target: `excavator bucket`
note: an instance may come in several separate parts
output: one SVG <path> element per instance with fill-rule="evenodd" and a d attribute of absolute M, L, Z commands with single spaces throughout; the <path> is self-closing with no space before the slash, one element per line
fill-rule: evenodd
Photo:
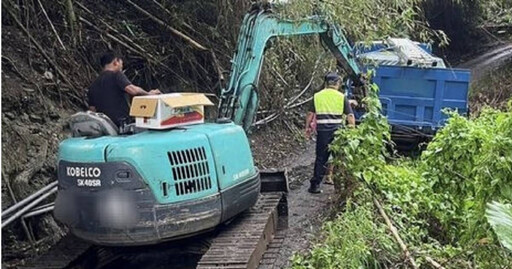
<path fill-rule="evenodd" d="M 287 194 L 289 191 L 289 187 L 287 175 L 287 170 L 266 170 L 260 171 L 261 185 L 261 193 L 278 192 L 282 193 L 278 206 L 278 213 L 277 211 L 279 217 L 277 221 L 277 225 L 278 229 L 280 229 L 288 227 L 288 209 Z"/>
<path fill-rule="evenodd" d="M 268 192 L 288 192 L 289 188 L 287 176 L 287 170 L 264 170 L 260 172 L 261 184 L 261 193 Z"/>

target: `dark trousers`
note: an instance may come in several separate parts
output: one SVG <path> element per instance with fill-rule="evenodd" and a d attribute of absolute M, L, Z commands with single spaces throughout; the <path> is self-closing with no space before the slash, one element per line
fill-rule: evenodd
<path fill-rule="evenodd" d="M 329 148 L 329 144 L 334 140 L 334 134 L 335 130 L 330 131 L 317 131 L 316 152 L 316 159 L 314 169 L 314 175 L 310 182 L 312 185 L 315 184 L 319 185 L 322 181 L 327 169 L 327 164 L 329 157 L 330 153 Z"/>

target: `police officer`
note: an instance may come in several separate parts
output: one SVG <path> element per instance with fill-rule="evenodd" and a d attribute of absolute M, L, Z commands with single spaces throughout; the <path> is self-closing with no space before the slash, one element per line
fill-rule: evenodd
<path fill-rule="evenodd" d="M 341 77 L 336 72 L 330 72 L 325 77 L 325 88 L 315 94 L 306 119 L 306 137 L 309 139 L 313 131 L 311 123 L 316 117 L 316 129 L 317 133 L 316 148 L 316 158 L 313 177 L 310 181 L 310 188 L 307 190 L 311 193 L 321 193 L 320 185 L 327 169 L 326 166 L 330 154 L 329 149 L 329 144 L 333 141 L 335 131 L 344 125 L 343 118 L 345 114 L 350 127 L 355 127 L 355 118 L 348 99 L 340 90 L 342 83 Z"/>

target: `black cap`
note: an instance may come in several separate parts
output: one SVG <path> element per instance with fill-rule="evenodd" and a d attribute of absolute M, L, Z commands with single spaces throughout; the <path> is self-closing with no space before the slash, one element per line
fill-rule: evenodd
<path fill-rule="evenodd" d="M 342 79 L 341 78 L 336 72 L 330 72 L 325 75 L 325 81 L 329 83 L 335 83 Z"/>

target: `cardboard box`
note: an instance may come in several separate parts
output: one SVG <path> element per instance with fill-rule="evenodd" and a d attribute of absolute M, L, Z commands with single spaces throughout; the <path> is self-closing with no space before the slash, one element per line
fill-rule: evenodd
<path fill-rule="evenodd" d="M 197 93 L 173 93 L 167 94 L 144 96 L 138 96 L 133 98 L 129 116 L 135 117 L 137 127 L 152 129 L 165 129 L 180 126 L 202 123 L 204 122 L 204 106 L 209 106 L 214 104 L 203 94 Z"/>

